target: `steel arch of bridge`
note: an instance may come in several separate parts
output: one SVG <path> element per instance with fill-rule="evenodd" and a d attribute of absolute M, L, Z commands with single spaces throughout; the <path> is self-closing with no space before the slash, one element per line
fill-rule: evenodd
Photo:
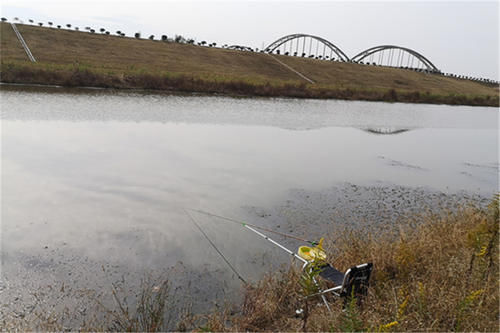
<path fill-rule="evenodd" d="M 339 57 L 342 61 L 349 62 L 350 60 L 349 58 L 342 50 L 332 43 L 325 39 L 317 36 L 306 34 L 292 34 L 280 38 L 272 43 L 263 50 L 270 53 L 271 53 L 283 44 L 284 44 L 295 39 L 304 38 L 308 37 L 316 40 L 324 44 Z"/>
<path fill-rule="evenodd" d="M 426 66 L 427 70 L 434 72 L 440 72 L 440 70 L 429 60 L 421 54 L 413 50 L 403 47 L 392 45 L 381 45 L 374 47 L 370 48 L 361 52 L 352 58 L 351 59 L 352 62 L 359 62 L 368 57 L 376 53 L 386 50 L 394 49 L 399 50 L 405 51 L 415 57 L 419 60 Z"/>

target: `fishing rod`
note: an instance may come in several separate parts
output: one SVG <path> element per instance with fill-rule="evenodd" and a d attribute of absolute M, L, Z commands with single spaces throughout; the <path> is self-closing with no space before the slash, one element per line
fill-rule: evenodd
<path fill-rule="evenodd" d="M 252 224 L 227 217 L 215 214 L 205 211 L 196 209 L 186 208 L 188 210 L 194 211 L 208 216 L 215 217 L 226 221 L 244 226 L 249 226 L 249 227 L 272 233 L 279 235 L 286 238 L 290 238 L 308 243 L 314 246 L 318 245 L 318 241 L 312 241 L 292 235 L 283 233 L 276 231 L 263 227 Z M 255 229 L 249 229 L 251 230 L 255 232 Z M 263 234 L 257 233 L 262 236 Z"/>
<path fill-rule="evenodd" d="M 199 225 L 194 218 L 188 211 L 189 210 L 216 217 L 227 220 L 232 222 L 237 223 L 250 230 L 275 245 L 294 257 L 307 264 L 307 260 L 306 260 L 284 246 L 272 239 L 266 235 L 254 229 L 254 227 L 260 228 L 249 224 L 221 216 L 198 210 L 186 208 L 183 209 L 193 223 L 202 234 L 221 257 L 229 267 L 244 284 L 248 284 L 245 279 L 241 276 L 235 268 L 228 260 L 225 256 L 217 247 Z"/>
<path fill-rule="evenodd" d="M 230 263 L 224 255 L 216 246 L 210 239 L 200 226 L 196 222 L 192 215 L 186 210 L 189 210 L 210 216 L 215 217 L 231 222 L 239 224 L 280 248 L 286 252 L 290 255 L 304 263 L 306 266 L 309 262 L 284 246 L 272 239 L 266 235 L 254 229 L 256 228 L 281 235 L 285 237 L 288 237 L 307 242 L 313 245 L 318 244 L 315 242 L 313 242 L 290 235 L 285 234 L 277 232 L 261 227 L 250 224 L 226 217 L 199 210 L 184 208 L 184 210 L 191 220 L 226 263 L 242 282 L 248 284 L 244 279 Z M 321 293 L 321 297 L 328 310 L 331 311 L 325 296 Z M 317 280 L 313 277 L 313 282 L 318 286 Z"/>
<path fill-rule="evenodd" d="M 187 208 L 188 209 L 184 209 L 188 215 L 202 233 L 207 239 L 233 270 L 236 274 L 236 272 L 223 255 L 209 239 L 207 235 L 203 231 L 200 226 L 196 223 L 194 218 L 186 211 L 189 210 L 226 220 L 243 226 L 280 248 L 289 254 L 307 264 L 307 261 L 295 253 L 266 235 L 254 229 L 256 228 L 264 230 L 269 232 L 273 232 L 286 237 L 289 237 L 303 241 L 308 242 L 312 244 L 316 243 L 290 235 L 285 234 L 273 231 L 266 228 L 261 227 L 250 224 L 245 222 L 241 222 L 237 220 L 222 216 L 214 214 L 200 210 L 191 209 Z"/>
<path fill-rule="evenodd" d="M 246 281 L 237 271 L 231 264 L 224 255 L 216 246 L 211 240 L 208 236 L 203 230 L 196 222 L 194 218 L 189 213 L 185 208 L 184 210 L 185 212 L 189 217 L 194 224 L 207 240 L 216 251 L 222 258 L 231 269 L 237 276 L 245 285 L 248 284 Z"/>

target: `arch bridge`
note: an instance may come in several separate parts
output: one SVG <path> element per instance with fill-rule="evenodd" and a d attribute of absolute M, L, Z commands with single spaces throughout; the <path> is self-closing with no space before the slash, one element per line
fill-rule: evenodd
<path fill-rule="evenodd" d="M 280 38 L 272 43 L 264 49 L 264 52 L 298 56 L 312 58 L 327 60 L 336 60 L 348 62 L 350 61 L 349 57 L 339 48 L 337 46 L 325 39 L 317 36 L 305 34 L 292 34 Z"/>
<path fill-rule="evenodd" d="M 265 48 L 264 52 L 312 58 L 324 60 L 334 60 L 381 66 L 394 67 L 436 73 L 442 72 L 428 59 L 418 52 L 408 48 L 394 45 L 382 45 L 373 47 L 363 51 L 351 58 L 350 58 L 337 46 L 324 38 L 307 34 L 298 33 L 285 36 L 278 39 Z"/>
<path fill-rule="evenodd" d="M 431 72 L 440 72 L 440 70 L 429 60 L 421 54 L 408 48 L 392 45 L 382 45 L 373 47 L 361 52 L 353 57 L 351 61 L 356 63 L 377 65 L 382 66 L 395 67 L 419 70 L 423 70 Z"/>

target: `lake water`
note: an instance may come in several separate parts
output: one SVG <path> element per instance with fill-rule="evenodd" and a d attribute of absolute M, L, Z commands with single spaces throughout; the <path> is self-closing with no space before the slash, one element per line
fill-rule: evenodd
<path fill-rule="evenodd" d="M 264 212 L 297 199 L 298 190 L 307 198 L 333 187 L 424 189 L 449 195 L 464 193 L 489 198 L 498 190 L 498 108 L 315 100 L 240 98 L 168 95 L 80 90 L 10 88 L 3 86 L 1 95 L 2 182 L 1 243 L 3 292 L 21 282 L 26 288 L 65 282 L 89 287 L 103 286 L 123 274 L 140 276 L 144 271 L 182 266 L 191 278 L 193 269 L 200 278 L 209 271 L 224 277 L 229 270 L 186 215 L 184 208 L 199 209 L 256 223 L 278 224 Z M 249 265 L 269 261 L 266 245 L 234 226 L 214 227 L 215 222 L 195 213 L 194 217 L 225 253 L 229 253 L 238 269 L 257 279 L 262 270 Z M 298 232 L 307 237 L 307 223 Z M 353 191 L 338 196 L 353 198 Z M 211 288 L 207 285 L 198 285 L 196 290 Z M 228 286 L 221 281 L 221 290 Z"/>

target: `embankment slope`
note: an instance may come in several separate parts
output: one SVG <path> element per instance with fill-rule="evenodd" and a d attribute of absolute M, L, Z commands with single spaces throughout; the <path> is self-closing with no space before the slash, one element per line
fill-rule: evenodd
<path fill-rule="evenodd" d="M 127 38 L 102 34 L 18 24 L 18 28 L 38 62 L 30 63 L 8 22 L 0 26 L 1 46 L 1 82 L 52 84 L 71 86 L 88 85 L 119 88 L 144 88 L 149 89 L 212 92 L 246 95 L 307 97 L 442 103 L 498 106 L 498 87 L 471 81 L 406 70 L 274 55 L 206 47 L 145 39 Z M 273 56 L 316 82 L 311 84 L 278 62 Z"/>

